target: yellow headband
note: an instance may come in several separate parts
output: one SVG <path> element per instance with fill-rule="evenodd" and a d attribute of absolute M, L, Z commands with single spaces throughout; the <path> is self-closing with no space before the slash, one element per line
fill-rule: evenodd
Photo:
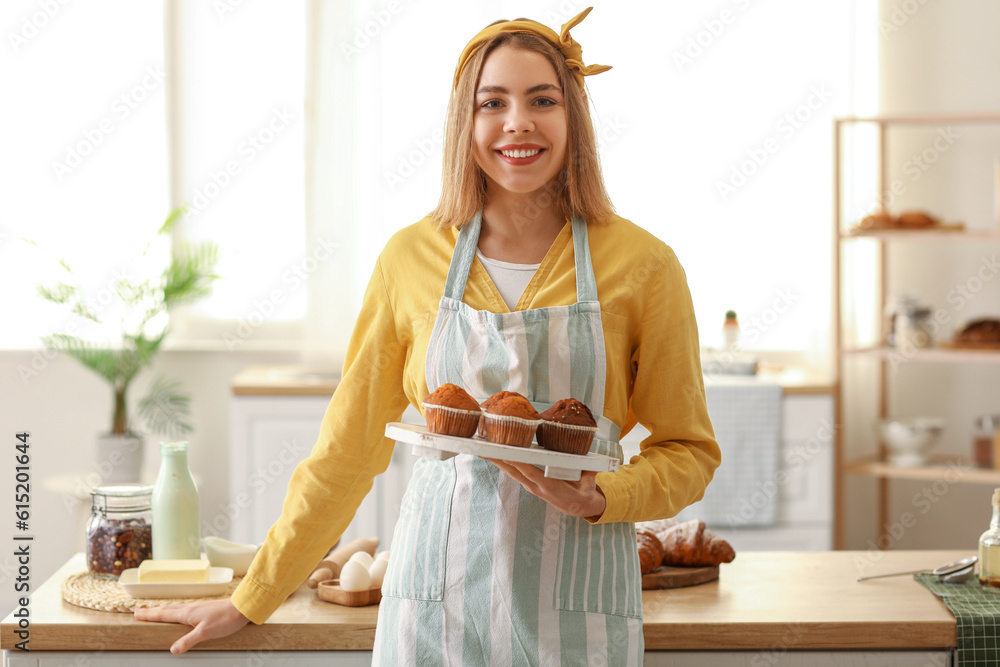
<path fill-rule="evenodd" d="M 582 91 L 584 84 L 584 77 L 608 71 L 612 66 L 594 65 L 584 66 L 582 59 L 582 48 L 569 34 L 569 30 L 577 25 L 589 14 L 593 7 L 589 7 L 562 26 L 561 33 L 557 34 L 549 28 L 537 22 L 528 20 L 509 21 L 489 26 L 476 35 L 467 45 L 461 54 L 454 77 L 453 88 L 456 89 L 461 75 L 468 62 L 486 41 L 501 33 L 532 33 L 540 36 L 556 46 L 565 58 L 567 65 L 573 74 Z"/>

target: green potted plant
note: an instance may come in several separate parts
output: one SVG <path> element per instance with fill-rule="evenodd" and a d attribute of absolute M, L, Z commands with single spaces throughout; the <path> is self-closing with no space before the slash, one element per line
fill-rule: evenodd
<path fill-rule="evenodd" d="M 129 391 L 136 376 L 151 364 L 168 333 L 167 314 L 171 308 L 200 299 L 210 293 L 212 284 L 218 277 L 214 272 L 219 252 L 214 243 L 174 244 L 168 264 L 157 279 L 134 280 L 123 276 L 115 277 L 113 284 L 117 314 L 120 320 L 120 341 L 97 343 L 80 336 L 63 333 L 50 334 L 42 339 L 47 347 L 71 356 L 106 380 L 112 391 L 113 407 L 110 431 L 98 437 L 96 467 L 105 483 L 140 481 L 142 461 L 142 439 L 129 416 Z M 145 432 L 162 434 L 171 439 L 182 439 L 192 430 L 188 420 L 190 399 L 175 380 L 159 377 L 150 386 L 149 392 L 138 404 L 138 415 Z M 68 307 L 75 316 L 104 326 L 106 314 L 96 307 L 78 283 L 61 281 L 52 286 L 39 286 L 38 291 L 47 301 Z M 184 212 L 183 207 L 172 211 L 158 231 L 159 235 L 168 235 Z M 71 277 L 71 267 L 63 260 L 62 266 Z M 147 245 L 142 256 L 147 258 L 151 245 Z"/>

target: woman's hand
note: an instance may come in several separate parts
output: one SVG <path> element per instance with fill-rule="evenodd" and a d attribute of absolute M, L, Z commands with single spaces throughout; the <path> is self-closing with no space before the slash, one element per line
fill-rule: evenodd
<path fill-rule="evenodd" d="M 583 471 L 579 481 L 569 481 L 546 478 L 543 470 L 531 464 L 487 459 L 522 485 L 526 490 L 551 504 L 567 515 L 578 517 L 590 517 L 602 515 L 606 507 L 606 498 L 596 483 L 595 478 L 597 473 L 592 471 Z"/>
<path fill-rule="evenodd" d="M 133 614 L 137 620 L 147 621 L 170 622 L 188 625 L 195 628 L 176 641 L 171 647 L 171 653 L 178 654 L 184 653 L 202 641 L 229 636 L 248 624 L 249 620 L 235 608 L 230 599 L 222 599 L 148 608 L 137 608 Z"/>

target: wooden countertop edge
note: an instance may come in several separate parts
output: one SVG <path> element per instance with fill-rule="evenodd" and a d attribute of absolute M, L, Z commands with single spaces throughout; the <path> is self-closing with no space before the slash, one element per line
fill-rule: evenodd
<path fill-rule="evenodd" d="M 239 396 L 331 396 L 336 387 L 335 385 L 290 385 L 253 386 L 247 385 L 231 387 L 232 395 Z M 784 385 L 782 389 L 785 396 L 796 395 L 831 395 L 834 390 L 833 384 L 811 384 L 809 385 Z"/>
<path fill-rule="evenodd" d="M 290 366 L 251 366 L 233 378 L 230 383 L 231 393 L 236 396 L 331 396 L 340 382 L 339 372 L 328 368 L 316 369 L 300 365 Z M 787 374 L 783 372 L 760 373 L 757 377 L 782 385 L 784 395 L 828 395 L 834 393 L 835 385 L 831 378 L 815 374 Z"/>
<path fill-rule="evenodd" d="M 910 622 L 901 630 L 899 622 L 878 622 L 838 623 L 805 621 L 792 623 L 742 623 L 728 622 L 714 627 L 703 624 L 644 624 L 645 650 L 714 650 L 786 651 L 826 649 L 848 650 L 859 649 L 879 649 L 883 650 L 944 648 L 953 650 L 957 645 L 957 632 L 955 623 L 929 622 Z"/>
<path fill-rule="evenodd" d="M 897 622 L 876 623 L 866 622 L 841 624 L 809 622 L 795 623 L 729 623 L 713 626 L 702 624 L 665 623 L 645 624 L 643 629 L 646 651 L 697 650 L 789 651 L 828 649 L 950 649 L 957 646 L 956 625 L 936 622 L 910 623 L 902 633 Z M 234 636 L 202 643 L 196 651 L 241 651 L 344 650 L 367 651 L 373 648 L 375 624 L 338 624 L 336 633 L 331 633 L 329 623 L 309 624 L 268 624 L 246 627 Z M 139 634 L 130 622 L 129 625 L 75 626 L 48 624 L 31 624 L 30 649 L 36 651 L 168 651 L 173 642 L 188 632 L 189 628 L 172 624 L 147 624 Z M 0 645 L 10 650 L 18 640 L 14 626 L 3 625 Z"/>
<path fill-rule="evenodd" d="M 338 623 L 334 634 L 329 623 L 297 624 L 267 623 L 259 626 L 249 625 L 230 637 L 208 641 L 198 645 L 197 651 L 239 651 L 252 653 L 259 651 L 371 651 L 374 643 L 375 625 Z M 62 624 L 31 623 L 29 648 L 33 651 L 167 651 L 174 642 L 189 631 L 189 627 L 175 624 L 147 623 L 140 629 L 129 619 L 128 624 L 111 624 L 100 626 L 69 626 Z M 20 639 L 15 636 L 15 626 L 4 625 L 0 630 L 0 643 L 4 650 L 11 650 Z"/>
<path fill-rule="evenodd" d="M 232 394 L 236 396 L 314 396 L 331 397 L 336 387 L 332 385 L 318 385 L 314 386 L 306 385 L 289 385 L 285 386 L 246 386 L 232 387 Z"/>

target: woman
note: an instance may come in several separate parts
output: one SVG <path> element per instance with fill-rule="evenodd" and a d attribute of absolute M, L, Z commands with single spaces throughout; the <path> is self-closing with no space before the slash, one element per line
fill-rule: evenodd
<path fill-rule="evenodd" d="M 585 473 L 579 482 L 551 480 L 535 466 L 461 456 L 444 461 L 418 460 L 402 504 L 380 606 L 375 649 L 375 664 L 590 664 L 641 664 L 642 650 L 640 577 L 632 522 L 669 516 L 700 498 L 721 458 L 705 408 L 696 325 L 683 271 L 667 245 L 613 213 L 600 174 L 582 78 L 610 68 L 583 65 L 581 49 L 568 34 L 591 10 L 566 23 L 560 35 L 531 20 L 502 21 L 487 27 L 467 45 L 456 71 L 446 133 L 443 193 L 432 215 L 396 234 L 379 257 L 348 352 L 343 378 L 328 408 L 317 445 L 293 476 L 282 515 L 232 599 L 135 612 L 138 619 L 187 623 L 195 628 L 171 648 L 177 654 L 205 639 L 231 634 L 250 621 L 262 623 L 303 580 L 350 521 L 375 477 L 387 468 L 393 444 L 381 436 L 386 422 L 398 419 L 408 402 L 418 406 L 430 390 L 448 381 L 481 399 L 505 388 L 525 394 L 540 410 L 567 396 L 586 402 L 600 422 L 593 452 L 621 456 L 618 437 L 640 421 L 650 430 L 640 455 L 614 473 Z"/>

